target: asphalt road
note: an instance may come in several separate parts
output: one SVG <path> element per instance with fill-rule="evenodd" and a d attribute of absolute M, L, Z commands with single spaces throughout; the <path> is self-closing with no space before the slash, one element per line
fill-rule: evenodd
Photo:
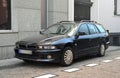
<path fill-rule="evenodd" d="M 120 50 L 110 50 L 112 51 L 107 51 L 105 56 L 103 57 L 98 57 L 95 55 L 88 56 L 79 58 L 77 61 L 76 59 L 74 63 L 72 63 L 74 64 L 68 67 L 62 67 L 58 64 L 50 63 L 29 63 L 31 64 L 26 63 L 21 60 L 15 58 L 6 60 L 1 60 L 0 63 L 0 78 L 31 78 L 42 75 L 52 73 L 50 74 L 54 74 L 56 72 L 61 71 L 66 69 L 75 68 L 79 67 L 79 68 L 84 66 L 88 64 L 94 63 L 98 63 L 102 61 L 103 60 L 109 60 L 113 59 L 117 57 L 120 57 Z M 55 78 L 57 78 L 56 76 Z"/>

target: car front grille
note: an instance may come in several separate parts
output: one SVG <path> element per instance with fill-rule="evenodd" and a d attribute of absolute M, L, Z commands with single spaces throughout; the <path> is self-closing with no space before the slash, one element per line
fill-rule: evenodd
<path fill-rule="evenodd" d="M 24 49 L 37 49 L 37 45 L 24 45 L 20 44 L 19 47 L 19 48 Z"/>
<path fill-rule="evenodd" d="M 31 48 L 36 49 L 37 47 L 38 46 L 28 45 L 28 48 Z"/>

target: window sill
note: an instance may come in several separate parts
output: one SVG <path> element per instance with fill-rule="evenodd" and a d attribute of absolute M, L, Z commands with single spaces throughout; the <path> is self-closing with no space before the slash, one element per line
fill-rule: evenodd
<path fill-rule="evenodd" d="M 120 16 L 120 14 L 115 14 L 115 16 Z"/>
<path fill-rule="evenodd" d="M 17 33 L 17 32 L 10 30 L 0 30 L 0 34 L 6 34 Z"/>

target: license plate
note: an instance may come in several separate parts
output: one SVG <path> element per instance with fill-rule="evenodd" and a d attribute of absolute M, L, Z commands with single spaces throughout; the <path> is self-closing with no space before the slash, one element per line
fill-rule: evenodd
<path fill-rule="evenodd" d="M 30 50 L 19 50 L 19 53 L 24 54 L 32 54 L 32 51 Z"/>

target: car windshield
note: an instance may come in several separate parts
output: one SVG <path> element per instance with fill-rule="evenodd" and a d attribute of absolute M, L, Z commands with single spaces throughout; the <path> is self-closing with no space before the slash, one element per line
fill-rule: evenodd
<path fill-rule="evenodd" d="M 74 29 L 75 29 L 75 26 L 77 26 L 73 23 L 57 23 L 59 24 L 55 24 L 53 25 L 48 27 L 43 33 L 44 34 L 48 34 L 61 35 L 70 34 L 68 33 L 72 34 Z"/>

